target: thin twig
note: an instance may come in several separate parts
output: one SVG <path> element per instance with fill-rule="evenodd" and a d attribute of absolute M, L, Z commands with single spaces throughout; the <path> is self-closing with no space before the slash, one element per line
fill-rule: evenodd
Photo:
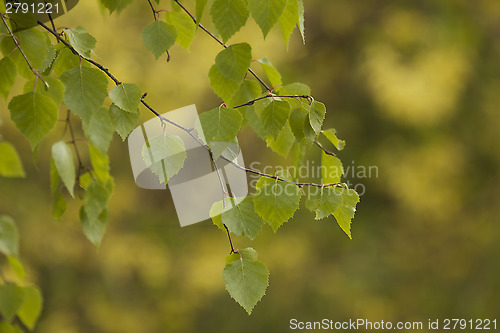
<path fill-rule="evenodd" d="M 269 178 L 274 179 L 296 185 L 300 188 L 307 186 L 317 187 L 340 186 L 341 183 L 322 184 L 310 183 L 301 183 L 292 181 L 272 175 L 266 174 L 256 170 L 246 168 L 223 156 L 219 157 L 237 168 L 246 172 Z M 144 100 L 146 94 L 139 100 L 144 106 L 159 118 L 162 122 L 166 122 L 180 129 L 188 134 L 204 148 L 209 152 L 211 152 L 210 147 L 193 134 L 193 129 L 185 127 L 160 115 L 157 111 L 146 102 Z M 122 84 L 117 78 L 113 76 L 107 68 L 100 64 L 90 59 L 84 58 L 84 59 L 98 68 L 114 81 L 116 85 Z M 75 54 L 78 54 L 70 44 L 60 37 L 57 33 L 42 22 L 38 21 L 38 24 L 53 35 L 66 46 Z"/>
<path fill-rule="evenodd" d="M 1 17 L 3 22 L 14 42 L 16 46 L 16 47 L 20 52 L 28 65 L 30 69 L 36 77 L 40 78 L 47 88 L 49 87 L 48 83 L 39 75 L 38 70 L 34 69 L 30 61 L 29 61 L 22 48 L 17 37 L 15 36 L 7 23 L 3 14 L 0 14 L 0 18 Z"/>
<path fill-rule="evenodd" d="M 263 96 L 255 99 L 243 104 L 232 107 L 234 109 L 242 107 L 247 106 L 253 105 L 254 103 L 260 100 L 268 98 L 298 98 L 309 99 L 310 97 L 310 95 L 280 95 L 268 94 L 270 95 Z"/>
<path fill-rule="evenodd" d="M 149 0 L 147 0 L 151 8 L 154 18 L 155 22 L 157 19 L 157 12 L 154 7 L 151 1 Z"/>
<path fill-rule="evenodd" d="M 332 152 L 325 149 L 319 141 L 318 142 L 316 138 L 314 142 L 325 154 L 330 155 L 336 157 L 336 154 Z"/>

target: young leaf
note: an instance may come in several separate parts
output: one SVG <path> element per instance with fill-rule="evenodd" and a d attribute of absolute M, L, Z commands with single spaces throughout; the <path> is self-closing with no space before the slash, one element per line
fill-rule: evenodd
<path fill-rule="evenodd" d="M 9 108 L 11 112 L 11 119 L 13 120 L 17 127 L 29 141 L 33 150 L 37 144 L 43 139 L 54 126 L 57 120 L 57 106 L 50 98 L 39 94 L 35 92 L 30 92 L 25 94 L 13 97 L 9 104 Z"/>
<path fill-rule="evenodd" d="M 214 0 L 211 6 L 210 13 L 215 27 L 222 37 L 223 42 L 225 42 L 239 30 L 244 26 L 248 18 L 249 14 L 246 1 L 244 0 Z"/>
<path fill-rule="evenodd" d="M 342 199 L 342 203 L 337 208 L 333 215 L 339 225 L 349 238 L 351 238 L 351 222 L 355 214 L 356 209 L 356 205 L 359 201 L 359 196 L 353 189 L 337 188 L 335 190 L 341 193 Z"/>
<path fill-rule="evenodd" d="M 280 86 L 282 85 L 282 79 L 281 75 L 267 58 L 262 58 L 257 61 L 261 64 L 261 65 L 269 81 L 273 87 Z"/>
<path fill-rule="evenodd" d="M 282 87 L 278 87 L 277 92 L 278 94 L 283 95 L 308 95 L 312 94 L 310 89 L 307 85 L 300 83 L 293 83 Z M 302 100 L 294 98 L 295 99 L 290 99 L 287 101 L 291 104 L 291 109 L 303 108 L 305 107 L 304 103 L 306 103 Z"/>
<path fill-rule="evenodd" d="M 266 177 L 261 177 L 257 183 L 257 191 L 253 198 L 256 212 L 273 228 L 274 232 L 276 232 L 280 226 L 291 218 L 299 207 L 299 204 L 302 193 L 299 187 L 293 184 Z"/>
<path fill-rule="evenodd" d="M 17 228 L 12 218 L 3 214 L 0 218 L 0 252 L 7 256 L 17 257 L 18 253 L 18 235 Z"/>
<path fill-rule="evenodd" d="M 267 133 L 275 139 L 285 125 L 288 119 L 290 111 L 290 106 L 288 102 L 284 101 L 277 100 L 273 100 L 269 105 L 265 107 L 261 115 L 262 124 Z"/>
<path fill-rule="evenodd" d="M 226 48 L 219 53 L 216 57 L 215 62 L 220 74 L 226 78 L 241 83 L 250 66 L 252 58 L 250 45 L 246 43 L 241 43 L 239 44 L 234 44 Z"/>
<path fill-rule="evenodd" d="M 322 164 L 321 166 L 322 182 L 326 184 L 329 183 L 336 184 L 334 183 L 339 183 L 344 172 L 344 170 L 341 160 L 336 157 L 322 152 Z"/>
<path fill-rule="evenodd" d="M 142 155 L 146 165 L 149 169 L 159 177 L 160 183 L 167 183 L 169 179 L 179 172 L 183 166 L 186 156 L 186 150 L 183 142 L 179 137 L 174 135 L 164 134 L 151 139 L 143 146 Z"/>
<path fill-rule="evenodd" d="M 53 209 L 52 213 L 55 220 L 61 220 L 62 216 L 66 210 L 67 208 L 67 204 L 66 200 L 60 191 L 58 191 L 55 196 L 53 205 Z"/>
<path fill-rule="evenodd" d="M 184 12 L 167 12 L 166 17 L 166 22 L 175 26 L 177 34 L 176 42 L 184 48 L 189 51 L 190 46 L 195 34 L 196 30 L 196 25 L 193 21 L 189 15 Z"/>
<path fill-rule="evenodd" d="M 14 284 L 4 284 L 0 286 L 0 313 L 3 317 L 6 322 L 10 322 L 23 303 L 24 296 L 24 292 L 23 288 L 18 286 Z"/>
<path fill-rule="evenodd" d="M 201 19 L 203 15 L 205 8 L 207 4 L 208 0 L 196 0 L 196 20 L 197 24 L 201 23 Z"/>
<path fill-rule="evenodd" d="M 80 66 L 80 59 L 77 54 L 76 56 L 69 48 L 65 47 L 56 52 L 57 54 L 52 68 L 55 74 L 60 77 L 65 72 L 76 67 Z M 82 62 L 82 65 L 85 65 L 85 62 Z M 62 45 L 61 43 L 57 45 Z"/>
<path fill-rule="evenodd" d="M 324 104 L 316 101 L 315 102 L 314 100 L 309 109 L 309 121 L 311 126 L 315 133 L 319 133 L 321 130 L 322 125 L 326 114 L 326 108 Z"/>
<path fill-rule="evenodd" d="M 51 190 L 51 194 L 54 195 L 58 187 L 60 181 L 60 177 L 59 175 L 53 158 L 51 158 L 50 161 L 50 176 Z"/>
<path fill-rule="evenodd" d="M 260 27 L 265 38 L 272 27 L 276 24 L 278 20 L 281 16 L 286 6 L 287 0 L 254 0 L 249 2 L 248 6 L 251 14 L 256 22 Z"/>
<path fill-rule="evenodd" d="M 25 173 L 20 159 L 13 145 L 9 143 L 4 141 L 5 142 L 0 142 L 0 176 L 7 177 L 25 177 Z"/>
<path fill-rule="evenodd" d="M 36 287 L 32 286 L 24 287 L 24 298 L 23 302 L 21 306 L 17 312 L 19 317 L 24 324 L 28 329 L 33 330 L 41 312 L 42 306 L 42 296 L 40 292 Z"/>
<path fill-rule="evenodd" d="M 98 181 L 102 184 L 107 184 L 111 177 L 109 173 L 109 156 L 102 152 L 96 147 L 92 145 L 89 145 L 89 153 L 90 159 L 94 174 Z"/>
<path fill-rule="evenodd" d="M 152 52 L 156 59 L 157 59 L 171 47 L 176 42 L 177 34 L 175 26 L 166 23 L 160 20 L 157 20 L 152 23 L 148 25 L 143 29 L 141 37 L 143 42 L 148 49 Z"/>
<path fill-rule="evenodd" d="M 57 170 L 60 177 L 63 183 L 68 190 L 72 197 L 74 197 L 75 171 L 72 151 L 64 141 L 59 141 L 52 146 L 52 157 Z"/>
<path fill-rule="evenodd" d="M 98 69 L 80 66 L 64 72 L 60 78 L 66 89 L 64 97 L 64 101 L 67 107 L 75 114 L 81 118 L 85 122 L 89 121 L 94 111 L 98 109 L 102 104 L 107 94 L 107 85 L 108 81 L 106 76 Z"/>
<path fill-rule="evenodd" d="M 279 19 L 279 22 L 282 33 L 283 38 L 285 42 L 287 49 L 289 45 L 289 39 L 299 20 L 299 6 L 297 0 L 288 0 L 285 8 L 282 15 Z"/>
<path fill-rule="evenodd" d="M 220 107 L 201 113 L 199 117 L 199 121 L 202 127 L 204 136 L 207 143 L 216 142 L 233 142 L 239 131 L 242 119 L 241 115 L 237 110 L 223 107 Z"/>
<path fill-rule="evenodd" d="M 250 315 L 254 307 L 258 302 L 263 297 L 268 286 L 269 271 L 263 263 L 257 260 L 257 254 L 255 250 L 251 248 L 238 250 L 239 254 L 233 254 L 226 257 L 226 265 L 223 271 L 223 278 L 227 290 L 233 299 L 235 299 Z"/>
<path fill-rule="evenodd" d="M 99 220 L 101 220 L 102 214 L 106 209 L 106 205 L 109 198 L 111 194 L 114 185 L 112 179 L 110 178 L 107 184 L 102 184 L 98 181 L 94 180 L 90 183 L 85 193 L 85 197 L 84 204 L 82 207 L 84 211 L 84 217 L 86 217 L 89 224 L 92 224 Z"/>
<path fill-rule="evenodd" d="M 8 56 L 0 60 L 0 73 L 3 73 L 0 76 L 0 96 L 6 100 L 13 85 L 15 81 L 17 73 L 16 67 L 14 63 Z"/>
<path fill-rule="evenodd" d="M 80 210 L 80 219 L 82 224 L 82 228 L 85 235 L 94 246 L 98 247 L 102 241 L 108 221 L 108 208 L 103 209 L 99 215 L 94 219 L 90 219 L 87 214 L 83 206 Z"/>
<path fill-rule="evenodd" d="M 298 24 L 299 30 L 301 34 L 304 45 L 305 43 L 305 35 L 304 16 L 304 7 L 303 0 L 298 0 L 299 10 L 299 17 Z"/>
<path fill-rule="evenodd" d="M 236 92 L 239 89 L 240 83 L 227 78 L 222 75 L 216 65 L 213 65 L 209 72 L 210 86 L 218 96 L 222 98 L 224 102 L 229 103 Z"/>
<path fill-rule="evenodd" d="M 18 278 L 22 281 L 25 279 L 25 270 L 22 264 L 16 257 L 8 256 L 7 257 L 8 261 L 11 268 Z"/>
<path fill-rule="evenodd" d="M 267 146 L 271 148 L 274 152 L 284 157 L 288 156 L 289 153 L 292 147 L 295 142 L 295 138 L 293 133 L 290 128 L 290 126 L 287 121 L 279 133 L 276 139 L 270 136 L 269 135 L 266 139 Z"/>
<path fill-rule="evenodd" d="M 65 88 L 63 84 L 58 78 L 52 77 L 42 77 L 48 83 L 49 87 L 48 90 L 42 81 L 41 83 L 40 79 L 35 80 L 35 77 L 27 81 L 24 86 L 24 93 L 27 93 L 33 91 L 33 87 L 37 86 L 36 87 L 35 92 L 48 97 L 52 99 L 57 107 L 61 104 L 64 98 Z"/>
<path fill-rule="evenodd" d="M 110 14 L 112 14 L 115 10 L 118 14 L 119 13 L 125 8 L 132 3 L 133 0 L 99 0 L 103 6 L 109 10 Z"/>
<path fill-rule="evenodd" d="M 109 111 L 105 107 L 101 107 L 93 113 L 88 124 L 83 122 L 83 127 L 85 135 L 92 145 L 96 146 L 101 152 L 105 154 L 109 147 L 114 131 L 114 129 Z"/>
<path fill-rule="evenodd" d="M 211 208 L 209 212 L 209 216 L 211 217 L 213 224 L 217 226 L 221 230 L 225 231 L 224 225 L 223 224 L 221 215 L 224 209 L 223 201 L 222 200 L 214 203 Z"/>
<path fill-rule="evenodd" d="M 262 89 L 260 85 L 257 81 L 248 80 L 244 80 L 234 95 L 231 100 L 227 105 L 228 107 L 232 107 L 247 103 L 248 102 L 257 98 L 262 93 Z"/>
<path fill-rule="evenodd" d="M 63 29 L 64 33 L 67 35 L 69 42 L 73 48 L 77 51 L 79 55 L 85 58 L 90 58 L 90 53 L 94 48 L 96 44 L 96 39 L 85 30 L 81 27 L 77 27 L 70 29 Z"/>
<path fill-rule="evenodd" d="M 311 187 L 308 192 L 308 197 L 306 203 L 306 208 L 316 213 L 315 219 L 317 220 L 322 219 L 330 215 L 335 213 L 337 209 L 342 203 L 342 197 L 340 192 L 336 191 L 334 187 L 328 186 L 330 187 Z"/>
<path fill-rule="evenodd" d="M 14 33 L 18 41 L 22 48 L 25 55 L 30 62 L 34 69 L 40 69 L 42 66 L 51 46 L 51 43 L 48 35 L 35 28 L 18 31 Z M 12 38 L 4 38 L 1 42 L 1 49 L 4 56 L 10 55 L 9 57 L 16 65 L 18 74 L 25 78 L 31 78 L 33 74 L 22 54 L 17 50 L 10 54 L 14 50 L 16 46 Z"/>
<path fill-rule="evenodd" d="M 133 113 L 124 111 L 114 104 L 112 104 L 109 110 L 111 118 L 112 123 L 117 133 L 121 136 L 122 140 L 125 140 L 130 133 L 137 125 L 141 113 L 137 112 Z"/>
<path fill-rule="evenodd" d="M 255 211 L 253 202 L 251 197 L 247 197 L 236 205 L 233 204 L 233 200 L 228 200 L 232 207 L 232 208 L 226 211 L 222 212 L 222 223 L 228 227 L 229 231 L 239 236 L 248 236 L 252 241 L 260 231 L 262 227 L 263 222 L 259 215 Z"/>
<path fill-rule="evenodd" d="M 43 63 L 39 71 L 40 71 L 41 74 L 46 76 L 49 75 L 52 68 L 57 55 L 57 54 L 56 50 L 54 46 L 51 46 Z"/>
<path fill-rule="evenodd" d="M 115 87 L 109 92 L 109 96 L 113 103 L 121 109 L 125 111 L 134 113 L 138 113 L 138 106 L 140 102 L 142 94 L 140 88 L 135 84 L 122 83 Z"/>
<path fill-rule="evenodd" d="M 339 151 L 344 149 L 345 145 L 345 141 L 343 140 L 338 139 L 338 138 L 336 135 L 336 130 L 332 128 L 330 129 L 329 129 L 321 131 L 322 134 L 336 147 Z"/>

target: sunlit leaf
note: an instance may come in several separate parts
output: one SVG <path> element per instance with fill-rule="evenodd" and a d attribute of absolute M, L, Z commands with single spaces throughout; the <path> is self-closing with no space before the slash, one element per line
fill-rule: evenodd
<path fill-rule="evenodd" d="M 112 123 L 117 133 L 121 136 L 122 140 L 125 140 L 132 130 L 137 126 L 140 115 L 139 111 L 133 113 L 124 111 L 114 104 L 112 104 L 109 109 L 110 114 Z"/>
<path fill-rule="evenodd" d="M 248 18 L 249 14 L 246 1 L 244 0 L 214 0 L 211 6 L 210 13 L 215 27 L 222 37 L 223 42 L 225 42 L 239 30 L 244 26 Z"/>
<path fill-rule="evenodd" d="M 190 46 L 195 34 L 196 30 L 196 26 L 194 22 L 190 16 L 184 12 L 167 12 L 166 17 L 166 22 L 175 26 L 177 35 L 176 40 L 177 43 L 187 50 L 189 50 Z"/>
<path fill-rule="evenodd" d="M 48 97 L 52 99 L 57 107 L 61 104 L 64 98 L 65 88 L 63 84 L 58 78 L 52 77 L 42 77 L 47 83 L 49 85 L 48 90 L 44 83 L 38 78 L 35 80 L 35 78 L 32 78 L 25 83 L 24 88 L 24 93 L 27 93 L 33 91 L 33 88 L 36 86 L 35 92 Z M 35 81 L 37 82 L 35 86 Z"/>
<path fill-rule="evenodd" d="M 11 268 L 18 278 L 22 281 L 25 279 L 25 271 L 24 267 L 18 258 L 11 256 L 7 256 L 8 261 Z"/>
<path fill-rule="evenodd" d="M 152 52 L 156 59 L 157 59 L 171 47 L 176 42 L 177 34 L 175 26 L 166 23 L 160 20 L 157 20 L 152 23 L 148 25 L 143 29 L 141 37 L 143 42 L 148 49 Z"/>
<path fill-rule="evenodd" d="M 17 228 L 13 219 L 3 214 L 0 218 L 0 252 L 8 256 L 17 257 L 18 253 L 18 235 Z"/>
<path fill-rule="evenodd" d="M 290 106 L 288 102 L 284 101 L 277 100 L 273 100 L 269 105 L 265 107 L 261 115 L 262 124 L 268 135 L 273 136 L 271 137 L 276 138 L 282 129 L 285 125 L 288 119 L 290 111 Z"/>
<path fill-rule="evenodd" d="M 324 104 L 320 102 L 314 101 L 313 102 L 309 108 L 309 121 L 312 128 L 315 132 L 315 133 L 319 133 L 321 130 L 322 125 L 326 114 L 326 108 Z"/>
<path fill-rule="evenodd" d="M 219 53 L 216 57 L 215 62 L 220 74 L 226 78 L 240 83 L 243 79 L 250 65 L 252 58 L 250 45 L 246 43 L 242 43 L 238 44 L 234 44 L 226 48 Z"/>
<path fill-rule="evenodd" d="M 269 81 L 273 87 L 280 86 L 282 85 L 282 80 L 281 75 L 277 70 L 267 58 L 262 58 L 257 61 L 261 64 L 261 65 Z"/>
<path fill-rule="evenodd" d="M 248 6 L 249 10 L 257 24 L 259 25 L 265 38 L 272 27 L 277 23 L 283 12 L 286 6 L 287 0 L 252 0 L 254 1 L 249 1 Z"/>
<path fill-rule="evenodd" d="M 102 153 L 106 153 L 109 147 L 114 131 L 114 127 L 112 123 L 110 114 L 109 110 L 103 107 L 101 107 L 93 113 L 88 124 L 86 123 L 83 124 L 83 128 L 86 136 L 90 143 L 98 148 Z"/>
<path fill-rule="evenodd" d="M 322 182 L 326 184 L 331 183 L 335 184 L 341 181 L 341 178 L 344 172 L 343 163 L 336 157 L 322 152 L 321 172 L 322 178 Z"/>
<path fill-rule="evenodd" d="M 24 297 L 24 292 L 23 288 L 18 286 L 14 284 L 4 284 L 0 286 L 0 313 L 5 321 L 10 322 L 23 303 Z"/>
<path fill-rule="evenodd" d="M 68 36 L 68 40 L 71 45 L 82 57 L 86 58 L 90 58 L 91 51 L 93 50 L 97 42 L 95 38 L 87 32 L 84 28 L 80 27 L 77 27 L 69 29 L 63 29 L 64 33 Z"/>
<path fill-rule="evenodd" d="M 122 83 L 115 87 L 109 92 L 109 96 L 113 103 L 121 109 L 125 111 L 134 113 L 138 113 L 138 106 L 140 102 L 142 94 L 140 88 L 136 84 Z"/>
<path fill-rule="evenodd" d="M 282 33 L 287 49 L 288 49 L 290 36 L 297 25 L 299 20 L 299 8 L 297 0 L 287 0 L 287 3 L 282 15 L 279 19 L 279 23 Z"/>
<path fill-rule="evenodd" d="M 260 231 L 262 227 L 263 222 L 259 215 L 255 211 L 253 202 L 251 197 L 247 197 L 236 205 L 235 206 L 233 199 L 227 201 L 232 208 L 222 213 L 222 223 L 226 225 L 231 232 L 239 236 L 247 236 L 253 240 Z"/>
<path fill-rule="evenodd" d="M 7 177 L 25 177 L 25 172 L 18 154 L 13 145 L 8 142 L 2 141 L 0 144 L 0 176 Z"/>
<path fill-rule="evenodd" d="M 207 4 L 208 0 L 196 0 L 196 13 L 195 18 L 196 16 L 196 21 L 198 24 L 202 22 L 201 21 L 205 8 Z"/>
<path fill-rule="evenodd" d="M 240 82 L 235 81 L 227 78 L 222 75 L 219 71 L 217 66 L 213 65 L 209 72 L 210 86 L 218 96 L 222 98 L 224 102 L 229 102 L 235 94 L 239 88 Z"/>
<path fill-rule="evenodd" d="M 187 155 L 186 154 L 184 143 L 178 136 L 166 134 L 161 135 L 148 140 L 148 142 L 143 146 L 142 155 L 146 165 L 151 171 L 159 177 L 160 183 L 167 183 L 169 179 L 179 172 L 183 166 Z"/>
<path fill-rule="evenodd" d="M 2 73 L 0 76 L 0 96 L 6 100 L 13 85 L 15 81 L 17 73 L 16 67 L 14 63 L 8 56 L 0 60 L 0 73 Z"/>
<path fill-rule="evenodd" d="M 343 140 L 338 139 L 338 138 L 336 135 L 336 130 L 332 128 L 331 129 L 323 130 L 322 133 L 338 150 L 343 150 L 345 146 L 345 141 Z"/>
<path fill-rule="evenodd" d="M 269 271 L 263 263 L 257 260 L 257 254 L 255 250 L 251 248 L 238 250 L 239 254 L 233 254 L 226 257 L 226 265 L 223 272 L 223 278 L 227 290 L 233 299 L 234 299 L 250 314 L 257 303 L 263 297 L 268 286 Z"/>
<path fill-rule="evenodd" d="M 270 136 L 269 135 L 266 139 L 267 146 L 271 148 L 274 152 L 284 157 L 288 156 L 289 153 L 292 147 L 295 142 L 295 138 L 293 133 L 291 130 L 290 126 L 287 122 L 280 131 L 276 139 Z"/>
<path fill-rule="evenodd" d="M 42 308 L 42 296 L 40 292 L 36 287 L 32 286 L 24 287 L 24 299 L 22 304 L 20 308 L 17 313 L 19 317 L 23 323 L 28 329 L 33 330 L 41 312 Z"/>
<path fill-rule="evenodd" d="M 59 141 L 52 146 L 52 157 L 58 173 L 63 183 L 68 190 L 68 191 L 74 198 L 75 171 L 75 169 L 72 151 L 64 141 Z"/>
<path fill-rule="evenodd" d="M 349 238 L 351 238 L 351 222 L 354 217 L 356 210 L 356 206 L 359 201 L 359 196 L 353 189 L 337 188 L 335 189 L 340 192 L 342 197 L 342 202 L 337 209 L 333 214 L 337 222 L 342 229 L 346 233 Z"/>
<path fill-rule="evenodd" d="M 306 208 L 316 213 L 315 218 L 317 220 L 322 219 L 336 212 L 338 207 L 341 205 L 343 200 L 340 192 L 333 187 L 330 186 L 326 187 L 310 187 L 307 192 L 308 196 L 306 203 Z"/>

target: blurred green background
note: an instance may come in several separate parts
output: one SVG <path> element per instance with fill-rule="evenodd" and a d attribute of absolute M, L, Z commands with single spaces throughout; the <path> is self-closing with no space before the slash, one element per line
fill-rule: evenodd
<path fill-rule="evenodd" d="M 302 209 L 274 235 L 269 227 L 253 242 L 243 238 L 234 238 L 237 247 L 253 246 L 271 271 L 269 291 L 250 316 L 226 294 L 221 274 L 228 249 L 226 236 L 208 221 L 185 229 L 179 227 L 169 191 L 146 191 L 134 186 L 127 146 L 116 134 L 109 154 L 116 188 L 110 203 L 110 224 L 98 253 L 85 238 L 78 222 L 78 199 L 71 203 L 61 222 L 52 220 L 48 158 L 51 144 L 62 137 L 63 123 L 42 145 L 35 163 L 27 142 L 11 123 L 6 103 L 0 100 L 1 137 L 14 143 L 20 151 L 28 179 L 0 179 L 0 213 L 11 215 L 19 224 L 21 240 L 21 258 L 28 270 L 28 279 L 41 287 L 46 302 L 36 332 L 289 332 L 289 320 L 316 321 L 327 318 L 337 321 L 362 318 L 374 321 L 424 321 L 430 318 L 499 318 L 500 270 L 500 193 L 500 2 L 495 0 L 451 0 L 391 1 L 306 0 L 306 46 L 295 30 L 288 52 L 276 26 L 265 41 L 253 21 L 230 42 L 246 41 L 252 45 L 254 58 L 268 57 L 284 76 L 284 83 L 303 82 L 311 86 L 314 97 L 329 108 L 324 128 L 335 127 L 348 146 L 339 155 L 345 165 L 378 166 L 378 177 L 346 179 L 366 186 L 352 226 L 353 240 L 349 240 L 332 218 L 315 222 L 312 213 Z M 81 25 L 97 38 L 96 60 L 108 67 L 121 81 L 138 83 L 152 106 L 163 112 L 194 103 L 203 112 L 221 103 L 209 88 L 207 73 L 220 47 L 204 33 L 198 32 L 189 53 L 176 45 L 171 51 L 171 62 L 162 57 L 157 63 L 140 40 L 140 31 L 153 19 L 146 1 L 136 1 L 119 15 L 102 15 L 96 1 L 84 0 L 69 14 L 56 20 L 57 27 Z M 258 160 L 262 166 L 292 163 L 265 149 L 265 143 L 247 129 L 239 136 L 247 166 Z M 319 162 L 320 149 L 313 149 L 307 160 Z M 146 110 L 142 110 L 141 122 L 153 117 Z M 170 2 L 162 1 L 159 8 L 170 8 Z M 24 82 L 17 80 L 18 93 Z"/>

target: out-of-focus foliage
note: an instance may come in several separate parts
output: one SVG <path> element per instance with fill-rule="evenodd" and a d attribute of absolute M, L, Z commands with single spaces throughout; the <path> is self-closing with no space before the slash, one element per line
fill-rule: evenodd
<path fill-rule="evenodd" d="M 48 167 L 49 145 L 42 144 L 38 152 L 39 160 L 34 164 L 28 143 L 18 148 L 27 179 L 0 179 L 0 212 L 15 216 L 21 236 L 20 257 L 27 271 L 26 277 L 41 288 L 45 303 L 36 332 L 286 332 L 291 318 L 306 320 L 364 318 L 374 321 L 423 320 L 430 318 L 491 318 L 498 314 L 500 289 L 499 245 L 500 157 L 498 146 L 500 122 L 500 34 L 500 2 L 488 0 L 469 1 L 384 1 L 310 0 L 306 2 L 306 46 L 296 31 L 292 36 L 288 53 L 278 28 L 272 28 L 264 42 L 256 27 L 245 27 L 234 42 L 250 42 L 254 59 L 267 55 L 283 75 L 284 82 L 302 81 L 310 85 L 316 98 L 323 100 L 330 110 L 324 123 L 340 130 L 339 137 L 347 140 L 349 148 L 339 153 L 351 183 L 366 186 L 352 228 L 353 240 L 348 240 L 333 223 L 314 220 L 315 214 L 302 210 L 280 228 L 278 238 L 267 228 L 251 246 L 259 249 L 259 257 L 272 272 L 268 293 L 250 317 L 226 295 L 221 277 L 227 245 L 221 233 L 210 223 L 180 229 L 169 194 L 162 192 L 147 192 L 134 186 L 125 145 L 116 136 L 109 151 L 116 192 L 109 202 L 110 224 L 98 252 L 85 240 L 78 222 L 77 204 L 70 202 L 61 222 L 52 220 Z M 171 50 L 171 62 L 159 61 L 151 67 L 154 57 L 141 43 L 141 30 L 151 19 L 148 7 L 138 0 L 117 16 L 100 15 L 94 1 L 80 2 L 77 9 L 58 19 L 58 25 L 83 25 L 98 41 L 95 51 L 125 81 L 148 87 L 148 101 L 163 111 L 195 103 L 200 111 L 211 109 L 218 98 L 209 90 L 208 72 L 219 49 L 206 35 L 196 34 L 189 53 L 176 45 Z M 262 166 L 276 163 L 274 155 L 262 149 L 266 145 L 249 132 L 239 138 L 247 165 L 258 160 Z M 24 142 L 8 117 L 7 105 L 1 100 L 2 136 L 10 142 Z M 356 166 L 378 166 L 377 172 L 365 179 Z M 244 237 L 234 239 L 242 249 L 251 245 Z M 16 277 L 7 263 L 1 262 L 5 275 Z M 304 158 L 319 165 L 321 152 Z"/>

